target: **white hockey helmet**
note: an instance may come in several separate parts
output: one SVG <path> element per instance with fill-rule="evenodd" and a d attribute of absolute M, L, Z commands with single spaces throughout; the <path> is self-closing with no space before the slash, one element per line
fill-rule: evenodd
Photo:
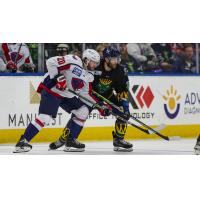
<path fill-rule="evenodd" d="M 98 52 L 93 49 L 86 49 L 83 53 L 82 55 L 83 63 L 87 66 L 91 60 L 92 61 L 95 62 L 99 64 L 100 60 L 100 56 Z"/>

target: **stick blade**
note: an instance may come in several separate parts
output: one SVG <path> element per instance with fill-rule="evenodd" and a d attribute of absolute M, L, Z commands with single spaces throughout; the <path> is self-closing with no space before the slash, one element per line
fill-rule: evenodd
<path fill-rule="evenodd" d="M 160 124 L 160 125 L 154 128 L 153 129 L 153 130 L 150 130 L 148 130 L 149 134 L 155 134 L 154 130 L 153 132 L 154 129 L 155 131 L 157 131 L 158 132 L 164 129 L 165 129 L 166 125 L 167 124 Z"/>
<path fill-rule="evenodd" d="M 179 136 L 170 136 L 169 139 L 169 141 L 177 141 L 181 139 L 181 137 Z"/>

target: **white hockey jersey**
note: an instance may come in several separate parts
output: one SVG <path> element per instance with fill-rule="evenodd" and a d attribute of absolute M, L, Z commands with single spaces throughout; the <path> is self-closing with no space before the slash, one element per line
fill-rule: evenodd
<path fill-rule="evenodd" d="M 13 62 L 17 61 L 16 62 L 18 69 L 24 64 L 33 64 L 33 62 L 30 54 L 29 49 L 26 44 L 22 43 L 22 46 L 21 43 L 2 43 L 0 47 L 3 55 L 2 57 L 5 63 L 6 63 L 10 60 L 14 61 Z M 17 54 L 18 54 L 18 57 L 16 58 Z M 20 46 L 21 44 L 21 49 Z M 20 52 L 19 49 L 20 48 Z M 19 51 L 19 55 L 18 52 Z"/>
<path fill-rule="evenodd" d="M 0 72 L 3 72 L 6 71 L 6 65 L 5 62 L 0 54 Z M 0 53 L 1 54 L 1 53 Z"/>
<path fill-rule="evenodd" d="M 96 99 L 92 96 L 92 88 L 91 84 L 94 80 L 94 76 L 92 72 L 84 69 L 83 66 L 81 59 L 77 56 L 73 55 L 67 55 L 65 56 L 56 56 L 49 59 L 46 62 L 48 72 L 45 74 L 44 79 L 42 83 L 39 87 L 44 89 L 55 96 L 62 97 L 73 98 L 75 95 L 70 92 L 66 90 L 62 91 L 56 88 L 56 80 L 54 79 L 56 75 L 61 74 L 65 76 L 67 84 L 67 88 L 76 92 L 85 97 L 94 103 L 96 103 Z M 81 99 L 83 102 L 90 106 L 92 105 L 82 99 Z"/>

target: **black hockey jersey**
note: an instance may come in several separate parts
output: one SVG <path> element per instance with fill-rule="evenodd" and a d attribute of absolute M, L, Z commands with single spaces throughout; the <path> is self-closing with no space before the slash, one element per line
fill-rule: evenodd
<path fill-rule="evenodd" d="M 105 97 L 108 98 L 110 98 L 113 94 L 115 90 L 115 92 L 116 94 L 119 101 L 121 98 L 128 99 L 128 90 L 129 82 L 127 73 L 128 73 L 127 69 L 122 66 L 118 64 L 116 68 L 110 71 L 105 71 L 105 69 L 102 62 L 102 64 L 96 69 L 95 74 L 94 82 L 92 84 L 92 86 L 93 90 Z"/>

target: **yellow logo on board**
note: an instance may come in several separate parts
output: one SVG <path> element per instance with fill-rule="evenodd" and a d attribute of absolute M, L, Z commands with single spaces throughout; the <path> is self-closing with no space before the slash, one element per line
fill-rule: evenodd
<path fill-rule="evenodd" d="M 41 97 L 40 96 L 37 92 L 32 83 L 31 84 L 31 80 L 29 85 L 30 91 L 30 104 L 39 104 L 40 102 Z"/>

